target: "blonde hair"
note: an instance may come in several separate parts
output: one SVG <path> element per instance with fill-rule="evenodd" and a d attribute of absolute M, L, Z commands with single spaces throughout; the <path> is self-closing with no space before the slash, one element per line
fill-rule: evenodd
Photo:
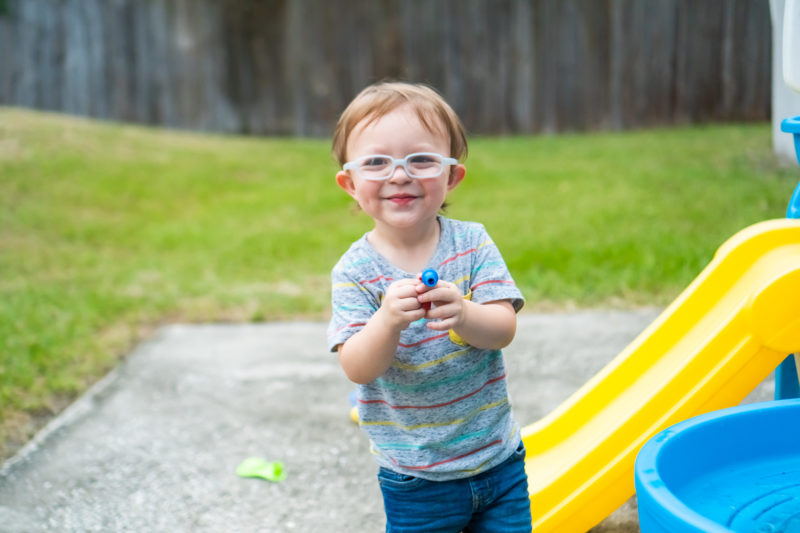
<path fill-rule="evenodd" d="M 346 149 L 349 136 L 362 121 L 366 120 L 365 126 L 382 117 L 404 104 L 410 105 L 417 115 L 424 127 L 433 133 L 444 133 L 450 137 L 450 154 L 442 154 L 461 160 L 467 156 L 467 143 L 465 130 L 458 116 L 438 92 L 428 86 L 403 82 L 381 82 L 366 87 L 354 98 L 341 115 L 334 131 L 332 146 L 333 154 L 341 166 L 347 161 Z"/>

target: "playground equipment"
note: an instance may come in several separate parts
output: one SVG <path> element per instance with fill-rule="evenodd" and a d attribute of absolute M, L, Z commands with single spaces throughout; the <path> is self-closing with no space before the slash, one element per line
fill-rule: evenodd
<path fill-rule="evenodd" d="M 790 354 L 800 352 L 800 188 L 798 184 L 785 219 L 760 222 L 736 234 L 721 246 L 711 262 L 677 299 L 611 363 L 545 419 L 523 429 L 534 526 L 536 532 L 581 532 L 589 530 L 634 494 L 634 463 L 638 450 L 659 431 L 696 416 L 735 406 L 783 361 L 794 364 Z M 785 408 L 772 405 L 736 409 L 708 415 L 664 431 L 651 442 L 637 473 L 648 491 L 639 501 L 640 523 L 643 533 L 678 532 L 714 532 L 747 531 L 788 531 L 774 528 L 790 525 L 800 532 L 800 522 L 786 516 L 800 512 L 798 426 L 800 404 L 793 400 Z M 784 78 L 791 87 L 800 88 L 800 0 L 787 0 L 784 33 Z M 745 502 L 759 497 L 759 504 L 744 505 L 741 512 L 722 515 L 728 526 L 711 519 L 712 507 Z M 784 121 L 783 130 L 792 133 L 800 161 L 800 117 Z M 797 389 L 797 371 L 782 367 L 776 374 Z M 769 471 L 776 475 L 770 488 L 749 487 Z M 779 477 L 777 462 L 792 470 L 792 481 Z M 752 516 L 765 519 L 751 529 L 745 528 L 745 518 Z M 741 467 L 735 477 L 726 476 L 724 469 Z M 700 504 L 713 491 L 714 503 Z M 741 472 L 753 468 L 748 477 Z"/>
<path fill-rule="evenodd" d="M 785 7 L 783 33 L 783 62 L 782 66 L 784 82 L 793 90 L 800 92 L 800 54 L 796 51 L 800 50 L 800 3 L 796 0 L 787 0 Z"/>
<path fill-rule="evenodd" d="M 784 8 L 782 69 L 784 81 L 788 87 L 800 93 L 800 53 L 796 52 L 800 49 L 800 0 L 787 0 Z M 796 353 L 795 358 L 787 358 L 776 371 L 776 382 L 775 399 L 795 398 L 800 397 L 800 388 L 797 377 L 800 370 L 799 358 Z M 795 153 L 800 163 L 800 117 L 785 119 L 781 125 L 781 130 L 794 136 Z M 800 218 L 800 184 L 798 184 L 786 213 L 787 218 Z"/>
<path fill-rule="evenodd" d="M 786 358 L 776 371 L 776 402 L 737 407 L 694 418 L 663 431 L 644 446 L 637 459 L 635 476 L 639 507 L 640 527 L 644 533 L 702 532 L 721 533 L 744 532 L 781 532 L 800 531 L 800 449 L 797 444 L 800 437 L 800 399 L 786 400 L 799 397 L 798 376 L 800 346 L 793 340 L 800 335 L 800 309 L 796 290 L 781 295 L 770 305 L 779 305 L 776 309 L 760 307 L 763 314 L 754 309 L 751 322 L 757 332 L 781 316 L 791 330 L 778 331 L 772 326 L 768 326 L 775 335 L 766 345 L 776 349 L 795 352 L 795 356 Z M 783 56 L 784 81 L 792 88 L 800 92 L 800 0 L 788 0 L 785 6 Z M 800 116 L 782 121 L 781 130 L 793 135 L 796 155 L 800 163 Z M 798 184 L 786 212 L 787 220 L 800 223 L 800 184 Z"/>
<path fill-rule="evenodd" d="M 800 354 L 795 354 L 794 357 L 789 357 L 776 369 L 775 378 L 775 400 L 800 397 L 800 382 L 798 378 L 800 367 Z M 781 125 L 782 131 L 793 135 L 796 155 L 800 163 L 800 117 L 784 119 Z M 798 183 L 787 208 L 786 217 L 793 219 L 800 219 L 800 183 Z M 791 5 L 797 6 L 798 27 L 800 27 L 800 1 Z M 797 81 L 800 85 L 800 65 L 798 65 Z"/>
<path fill-rule="evenodd" d="M 594 526 L 634 494 L 634 463 L 637 452 L 652 436 L 667 427 L 694 416 L 735 405 L 771 373 L 788 354 L 800 351 L 800 220 L 782 219 L 760 222 L 737 233 L 720 247 L 712 261 L 675 301 L 615 359 L 546 418 L 522 430 L 528 457 L 526 463 L 530 488 L 534 531 L 583 532 Z"/>
<path fill-rule="evenodd" d="M 800 484 L 796 475 L 800 469 L 800 448 L 796 445 L 800 437 L 800 399 L 741 406 L 703 415 L 681 423 L 664 431 L 647 443 L 638 456 L 636 464 L 636 483 L 641 531 L 647 533 L 705 532 L 710 533 L 755 532 L 787 532 L 800 530 Z"/>

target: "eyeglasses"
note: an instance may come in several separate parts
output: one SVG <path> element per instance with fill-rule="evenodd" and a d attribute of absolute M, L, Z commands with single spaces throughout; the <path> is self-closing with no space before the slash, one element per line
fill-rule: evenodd
<path fill-rule="evenodd" d="M 439 177 L 443 173 L 446 166 L 458 164 L 458 160 L 453 158 L 443 156 L 439 154 L 422 152 L 410 154 L 400 159 L 395 159 L 387 155 L 368 155 L 346 163 L 342 166 L 344 170 L 354 170 L 360 178 L 368 180 L 386 180 L 393 175 L 397 166 L 402 166 L 409 177 L 420 179 Z"/>

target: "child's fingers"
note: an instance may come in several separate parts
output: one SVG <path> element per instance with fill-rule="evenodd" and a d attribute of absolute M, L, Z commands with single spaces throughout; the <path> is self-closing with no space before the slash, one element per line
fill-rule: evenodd
<path fill-rule="evenodd" d="M 432 302 L 439 306 L 459 300 L 463 297 L 456 287 L 455 285 L 439 281 L 439 285 L 434 288 L 426 290 L 420 293 L 418 298 L 421 303 L 427 303 Z M 416 290 L 420 290 L 418 286 Z"/>
<path fill-rule="evenodd" d="M 418 294 L 423 294 L 431 291 L 436 289 L 427 286 L 419 280 L 416 280 L 414 285 L 415 289 Z"/>
<path fill-rule="evenodd" d="M 399 298 L 394 301 L 393 306 L 397 311 L 402 312 L 416 311 L 417 310 L 423 309 L 423 304 L 417 300 L 417 297 L 409 297 Z"/>
<path fill-rule="evenodd" d="M 395 316 L 404 320 L 414 321 L 424 317 L 425 311 L 418 299 L 414 284 L 410 283 L 397 282 L 388 289 L 381 306 L 384 307 Z"/>
<path fill-rule="evenodd" d="M 444 304 L 437 301 L 432 309 L 427 312 L 427 318 L 434 320 L 443 320 L 457 315 L 461 311 L 460 306 L 451 302 L 451 303 Z"/>
<path fill-rule="evenodd" d="M 414 280 L 401 280 L 391 284 L 387 291 L 386 297 L 405 298 L 416 298 L 418 294 Z"/>
<path fill-rule="evenodd" d="M 447 318 L 447 319 L 432 321 L 428 321 L 425 325 L 430 329 L 436 331 L 446 331 L 453 328 L 456 322 L 454 318 Z"/>

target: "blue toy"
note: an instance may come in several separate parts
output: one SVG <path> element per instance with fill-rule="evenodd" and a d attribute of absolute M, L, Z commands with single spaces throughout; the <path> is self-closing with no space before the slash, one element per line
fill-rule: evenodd
<path fill-rule="evenodd" d="M 437 271 L 433 269 L 426 269 L 421 275 L 421 281 L 427 286 L 432 288 L 436 286 L 439 280 L 439 276 Z"/>
<path fill-rule="evenodd" d="M 432 288 L 436 286 L 439 280 L 439 276 L 437 271 L 433 269 L 427 269 L 421 273 L 420 279 L 425 286 Z M 431 302 L 423 302 L 422 307 L 426 310 L 431 310 Z"/>
<path fill-rule="evenodd" d="M 641 531 L 647 533 L 672 533 L 695 532 L 717 533 L 748 532 L 785 532 L 800 531 L 800 482 L 797 475 L 800 470 L 800 399 L 746 405 L 717 411 L 685 421 L 663 431 L 650 440 L 641 450 L 636 460 L 635 479 Z"/>

